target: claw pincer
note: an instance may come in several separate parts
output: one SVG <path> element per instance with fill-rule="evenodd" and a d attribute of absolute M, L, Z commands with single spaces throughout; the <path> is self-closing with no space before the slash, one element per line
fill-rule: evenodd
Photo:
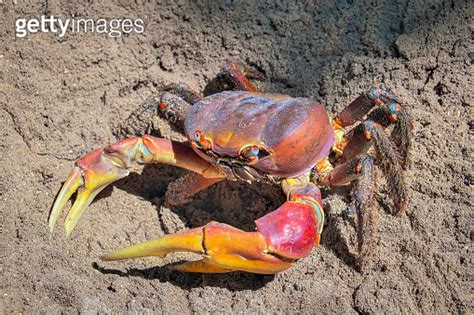
<path fill-rule="evenodd" d="M 200 174 L 205 174 L 211 178 L 218 178 L 222 175 L 207 162 L 197 157 L 190 148 L 171 141 L 146 135 L 141 138 L 136 137 L 122 140 L 103 149 L 96 149 L 77 161 L 76 165 L 63 185 L 53 205 L 49 219 L 49 226 L 51 233 L 62 210 L 73 194 L 77 191 L 77 197 L 65 220 L 66 235 L 69 237 L 84 212 L 100 191 L 110 184 L 129 175 L 129 170 L 133 162 L 142 163 L 162 163 L 180 166 L 194 171 Z"/>
<path fill-rule="evenodd" d="M 307 256 L 313 247 L 319 244 L 319 235 L 317 227 L 317 218 L 312 207 L 308 205 L 294 202 L 287 202 L 276 210 L 256 221 L 258 232 L 246 232 L 223 223 L 211 222 L 202 227 L 166 236 L 143 243 L 118 250 L 101 257 L 105 261 L 119 260 L 149 256 L 165 257 L 169 253 L 183 251 L 198 253 L 203 255 L 202 260 L 189 262 L 173 267 L 178 270 L 188 272 L 226 272 L 238 270 L 256 273 L 266 274 L 280 272 L 290 267 L 295 259 Z"/>
<path fill-rule="evenodd" d="M 144 159 L 147 151 L 139 138 L 131 138 L 109 146 L 104 149 L 97 149 L 77 161 L 75 167 L 64 184 L 53 206 L 49 221 L 49 226 L 51 233 L 63 207 L 71 197 L 73 193 L 77 190 L 77 197 L 65 221 L 66 235 L 70 236 L 81 216 L 100 191 L 113 182 L 129 175 L 129 168 L 133 159 L 139 154 L 140 160 Z"/>
<path fill-rule="evenodd" d="M 202 255 L 202 260 L 183 263 L 174 267 L 178 270 L 188 272 L 200 272 L 204 273 L 227 272 L 238 270 L 264 274 L 275 273 L 289 268 L 295 260 L 309 255 L 313 247 L 318 246 L 324 222 L 324 217 L 319 189 L 310 182 L 307 174 L 299 179 L 286 180 L 283 187 L 291 200 L 286 202 L 274 211 L 256 220 L 257 232 L 246 232 L 223 223 L 211 222 L 204 226 L 170 235 L 166 235 L 157 239 L 118 250 L 100 258 L 107 261 L 153 256 L 165 257 L 169 253 L 183 251 L 198 253 Z"/>

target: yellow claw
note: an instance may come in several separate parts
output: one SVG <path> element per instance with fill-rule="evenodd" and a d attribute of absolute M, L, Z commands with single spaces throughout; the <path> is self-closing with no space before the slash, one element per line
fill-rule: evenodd
<path fill-rule="evenodd" d="M 69 237 L 77 224 L 81 216 L 97 195 L 101 191 L 108 185 L 113 182 L 128 175 L 129 171 L 116 164 L 113 156 L 106 155 L 102 149 L 96 149 L 76 162 L 76 165 L 61 189 L 61 190 L 54 203 L 49 220 L 49 228 L 52 233 L 56 222 L 62 210 L 74 192 L 78 192 L 77 197 L 71 209 L 66 218 L 65 222 L 66 236 Z"/>
<path fill-rule="evenodd" d="M 76 166 L 70 174 L 64 183 L 54 203 L 50 214 L 49 221 L 49 228 L 51 233 L 53 233 L 54 227 L 61 212 L 61 211 L 72 195 L 78 188 L 84 184 L 84 181 L 81 172 L 80 168 Z"/>
<path fill-rule="evenodd" d="M 103 148 L 96 149 L 79 159 L 60 191 L 53 205 L 49 219 L 49 228 L 52 233 L 62 210 L 74 192 L 78 192 L 77 197 L 65 221 L 66 236 L 70 236 L 82 215 L 95 198 L 105 187 L 114 182 L 129 175 L 131 166 L 134 161 L 140 164 L 151 163 L 162 163 L 174 165 L 186 168 L 200 174 L 204 177 L 211 178 L 215 181 L 222 179 L 224 175 L 216 168 L 195 154 L 192 148 L 169 140 L 157 138 L 150 136 L 139 138 L 135 137 L 122 140 Z M 208 180 L 199 183 L 205 187 L 213 182 Z M 195 189 L 200 189 L 199 184 Z"/>
<path fill-rule="evenodd" d="M 105 261 L 111 261 L 138 258 L 149 256 L 165 257 L 168 253 L 179 252 L 190 252 L 202 255 L 202 260 L 187 262 L 171 267 L 176 270 L 186 272 L 221 273 L 239 270 L 249 272 L 264 274 L 272 274 L 289 268 L 292 264 L 293 259 L 281 259 L 277 256 L 268 253 L 269 248 L 263 235 L 258 232 L 246 232 L 227 225 L 216 222 L 211 222 L 205 226 L 165 236 L 139 244 L 134 245 L 112 252 L 101 257 Z"/>
<path fill-rule="evenodd" d="M 69 237 L 77 224 L 80 218 L 84 212 L 97 195 L 105 186 L 99 189 L 93 190 L 85 188 L 79 188 L 77 198 L 67 216 L 64 223 L 66 232 L 66 237 Z"/>
<path fill-rule="evenodd" d="M 159 238 L 117 250 L 100 257 L 104 261 L 111 261 L 144 257 L 147 256 L 158 256 L 162 258 L 166 256 L 168 253 L 175 252 L 183 252 L 204 253 L 204 250 L 202 246 L 203 242 L 203 233 L 202 228 L 197 228 L 175 234 L 163 236 Z"/>

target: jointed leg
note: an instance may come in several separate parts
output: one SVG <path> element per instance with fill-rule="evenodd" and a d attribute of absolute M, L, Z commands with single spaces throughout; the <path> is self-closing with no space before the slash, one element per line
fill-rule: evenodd
<path fill-rule="evenodd" d="M 164 91 L 168 92 L 175 95 L 179 97 L 189 104 L 193 104 L 203 99 L 203 94 L 194 90 L 185 83 L 179 82 L 181 83 L 172 83 L 164 87 Z"/>
<path fill-rule="evenodd" d="M 358 97 L 340 112 L 335 118 L 335 122 L 343 128 L 354 124 L 362 119 L 373 108 L 378 105 L 389 103 L 400 103 L 396 97 L 391 95 L 387 92 L 381 89 L 373 87 L 367 92 L 362 94 Z"/>
<path fill-rule="evenodd" d="M 375 157 L 377 164 L 381 169 L 386 179 L 389 186 L 391 196 L 393 200 L 395 208 L 394 214 L 398 215 L 405 210 L 407 196 L 406 193 L 403 172 L 400 162 L 399 155 L 394 146 L 384 132 L 381 125 L 369 120 L 362 123 L 348 133 L 346 137 L 347 143 L 344 149 L 342 157 L 337 162 L 342 163 L 360 155 L 365 154 L 373 144 L 375 148 Z"/>
<path fill-rule="evenodd" d="M 353 201 L 357 216 L 358 255 L 356 261 L 358 267 L 362 269 L 372 257 L 375 247 L 376 235 L 376 217 L 374 203 L 374 194 L 375 176 L 374 161 L 369 155 L 360 155 L 344 163 L 337 166 L 325 174 L 321 179 L 320 184 L 328 186 L 341 186 L 353 181 L 356 181 L 353 190 Z"/>
<path fill-rule="evenodd" d="M 121 138 L 133 136 L 142 136 L 154 132 L 157 128 L 155 118 L 158 116 L 168 121 L 176 130 L 184 135 L 184 120 L 187 111 L 191 105 L 179 97 L 171 93 L 165 92 L 160 96 L 154 96 L 150 97 L 143 103 L 124 120 L 114 132 L 116 136 Z"/>
<path fill-rule="evenodd" d="M 157 115 L 166 120 L 181 133 L 184 134 L 184 122 L 185 116 L 190 106 L 202 99 L 202 94 L 197 92 L 192 89 L 185 83 L 173 83 L 166 86 L 162 89 L 163 93 L 159 96 L 151 96 L 144 102 L 123 121 L 113 134 L 121 138 L 133 136 L 142 136 L 145 134 L 150 134 L 157 129 L 155 118 Z"/>
<path fill-rule="evenodd" d="M 334 118 L 333 123 L 336 134 L 336 140 L 335 149 L 338 156 L 343 152 L 348 141 L 346 134 L 345 128 L 363 119 L 368 113 L 368 120 L 371 120 L 381 125 L 385 128 L 393 123 L 395 126 L 391 134 L 391 139 L 397 147 L 400 157 L 400 162 L 403 168 L 406 163 L 408 151 L 410 144 L 410 133 L 413 128 L 408 113 L 403 108 L 397 98 L 378 88 L 371 88 L 366 94 L 365 92 L 345 108 Z M 375 111 L 369 111 L 376 106 Z"/>
<path fill-rule="evenodd" d="M 374 204 L 374 187 L 376 179 L 375 177 L 374 160 L 369 156 L 364 156 L 357 158 L 356 170 L 360 173 L 353 191 L 354 208 L 358 209 L 357 214 L 358 257 L 357 258 L 357 266 L 362 269 L 372 257 L 376 243 L 376 216 Z"/>
<path fill-rule="evenodd" d="M 361 95 L 334 118 L 334 126 L 337 134 L 335 147 L 337 155 L 334 163 L 344 163 L 355 157 L 366 153 L 373 144 L 375 148 L 377 165 L 381 167 L 389 185 L 391 195 L 395 205 L 395 214 L 399 214 L 404 210 L 406 203 L 406 195 L 403 176 L 403 170 L 406 164 L 410 142 L 410 134 L 413 127 L 408 114 L 402 107 L 397 99 L 386 92 L 376 88 L 371 88 L 368 92 Z M 348 126 L 363 118 L 366 114 L 368 119 L 345 134 L 344 127 Z M 394 123 L 390 139 L 385 134 L 383 129 Z M 369 113 L 372 107 L 378 105 L 375 109 Z"/>
<path fill-rule="evenodd" d="M 146 134 L 151 134 L 158 129 L 155 118 L 156 118 L 158 105 L 160 104 L 160 97 L 152 96 L 145 101 L 124 120 L 118 127 L 114 128 L 114 135 L 119 138 L 123 138 L 137 136 L 142 136 Z"/>
<path fill-rule="evenodd" d="M 179 131 L 184 135 L 184 125 L 186 114 L 189 109 L 191 104 L 185 101 L 181 98 L 171 93 L 166 92 L 161 95 L 160 101 L 157 107 L 157 112 L 159 116 L 166 120 Z"/>
<path fill-rule="evenodd" d="M 402 168 L 405 168 L 408 158 L 408 151 L 411 143 L 410 134 L 413 128 L 408 112 L 401 107 L 398 103 L 388 103 L 382 105 L 374 110 L 368 115 L 368 119 L 373 121 L 381 125 L 385 128 L 391 124 L 395 125 L 393 130 L 392 130 L 390 139 L 395 145 L 396 150 L 399 154 L 399 158 Z"/>
<path fill-rule="evenodd" d="M 103 149 L 97 149 L 77 161 L 75 167 L 64 184 L 54 204 L 50 215 L 49 224 L 51 232 L 62 209 L 77 189 L 78 195 L 65 221 L 66 232 L 69 237 L 80 217 L 98 193 L 111 183 L 128 175 L 133 161 L 141 164 L 154 163 L 160 163 L 178 166 L 193 171 L 207 178 L 219 179 L 225 177 L 222 173 L 209 163 L 201 158 L 189 147 L 183 144 L 147 135 L 141 138 L 131 138 L 122 140 Z"/>
<path fill-rule="evenodd" d="M 407 199 L 403 174 L 403 168 L 406 163 L 412 126 L 408 113 L 402 108 L 397 99 L 384 91 L 373 87 L 368 92 L 361 95 L 336 116 L 333 122 L 336 135 L 336 142 L 334 148 L 336 155 L 332 162 L 336 165 L 333 169 L 331 163 L 326 159 L 318 163 L 319 183 L 328 186 L 340 186 L 356 180 L 353 192 L 354 204 L 357 213 L 358 251 L 357 264 L 359 268 L 363 268 L 371 258 L 375 245 L 376 221 L 373 196 L 375 180 L 374 163 L 373 159 L 366 154 L 373 144 L 375 151 L 375 160 L 380 167 L 388 183 L 395 210 L 393 214 L 399 214 L 404 211 Z M 383 129 L 394 123 L 391 139 L 386 136 Z M 345 128 L 363 119 L 367 114 L 367 119 L 346 133 Z M 371 111 L 374 106 L 378 107 Z"/>
<path fill-rule="evenodd" d="M 255 87 L 248 79 L 260 79 L 264 78 L 264 74 L 253 68 L 252 67 L 244 66 L 233 60 L 222 68 L 215 78 L 206 86 L 204 93 L 206 95 L 214 94 L 220 92 L 227 90 L 248 91 L 253 92 L 257 91 Z"/>

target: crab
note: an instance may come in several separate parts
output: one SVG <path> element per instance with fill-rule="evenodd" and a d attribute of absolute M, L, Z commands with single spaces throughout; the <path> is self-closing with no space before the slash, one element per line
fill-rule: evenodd
<path fill-rule="evenodd" d="M 408 156 L 412 126 L 410 117 L 397 98 L 375 86 L 359 96 L 331 120 L 321 103 L 310 98 L 295 98 L 281 94 L 259 93 L 249 79 L 259 79 L 265 75 L 256 69 L 233 61 L 224 66 L 213 81 L 215 93 L 205 97 L 184 83 L 167 85 L 162 94 L 149 98 L 141 108 L 161 116 L 186 136 L 188 142 L 182 143 L 149 135 L 130 137 L 91 152 L 78 160 L 58 194 L 50 212 L 49 225 L 51 233 L 62 210 L 73 194 L 77 192 L 77 196 L 65 220 L 66 235 L 70 236 L 81 216 L 101 190 L 111 183 L 129 175 L 132 164 L 162 163 L 179 167 L 192 171 L 168 187 L 167 198 L 170 204 L 185 203 L 196 193 L 222 180 L 235 180 L 268 182 L 280 185 L 288 200 L 280 207 L 255 221 L 256 231 L 245 231 L 223 223 L 215 222 L 120 249 L 102 256 L 102 260 L 109 261 L 152 256 L 164 257 L 172 252 L 189 252 L 201 254 L 201 260 L 187 261 L 173 267 L 182 272 L 218 273 L 238 271 L 266 274 L 273 274 L 287 269 L 297 260 L 306 256 L 319 244 L 325 218 L 319 187 L 336 187 L 353 183 L 353 208 L 356 212 L 357 248 L 356 265 L 362 268 L 370 263 L 375 249 L 376 220 L 374 202 L 376 164 L 380 168 L 386 179 L 393 206 L 393 215 L 401 214 L 407 206 L 407 194 L 403 175 Z M 390 137 L 383 130 L 391 125 Z M 375 153 L 373 157 L 367 153 L 372 146 Z"/>

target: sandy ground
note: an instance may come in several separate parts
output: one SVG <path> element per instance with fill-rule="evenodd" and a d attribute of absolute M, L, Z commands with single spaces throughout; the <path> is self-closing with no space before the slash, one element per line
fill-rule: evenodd
<path fill-rule="evenodd" d="M 364 7 L 357 1 L 306 1 L 298 5 L 290 1 L 249 1 L 245 3 L 229 0 L 219 4 L 163 1 L 144 4 L 123 0 L 113 4 L 95 0 L 84 4 L 50 1 L 30 5 L 24 1 L 0 1 L 0 187 L 1 209 L 0 312 L 45 313 L 273 313 L 294 312 L 313 313 L 472 313 L 473 290 L 472 241 L 472 192 L 473 25 L 474 5 L 469 1 L 367 1 Z M 178 254 L 165 260 L 149 259 L 103 264 L 97 257 L 104 252 L 189 227 L 196 227 L 213 219 L 251 230 L 254 219 L 274 209 L 284 200 L 278 187 L 223 182 L 197 195 L 190 204 L 169 209 L 163 205 L 167 184 L 185 171 L 163 166 L 150 166 L 105 190 L 84 216 L 72 238 L 66 240 L 61 224 L 52 237 L 47 230 L 47 219 L 53 199 L 76 159 L 95 148 L 115 141 L 113 129 L 149 96 L 158 92 L 163 83 L 183 81 L 200 90 L 227 60 L 235 58 L 258 66 L 266 72 L 268 79 L 257 84 L 261 90 L 318 98 L 332 115 L 372 85 L 381 85 L 400 97 L 415 121 L 414 141 L 407 182 L 411 197 L 406 214 L 393 218 L 383 179 L 377 204 L 379 241 L 373 262 L 365 275 L 354 268 L 355 234 L 345 210 L 350 201 L 349 189 L 323 190 L 328 220 L 320 247 L 287 271 L 271 276 L 236 273 L 221 275 L 179 274 L 160 266 L 190 257 Z M 15 18 L 37 18 L 42 15 L 69 18 L 144 18 L 147 22 L 145 33 L 112 38 L 102 34 L 68 34 L 63 38 L 48 33 L 15 38 Z M 165 122 L 157 120 L 158 132 L 165 137 L 181 139 Z"/>

